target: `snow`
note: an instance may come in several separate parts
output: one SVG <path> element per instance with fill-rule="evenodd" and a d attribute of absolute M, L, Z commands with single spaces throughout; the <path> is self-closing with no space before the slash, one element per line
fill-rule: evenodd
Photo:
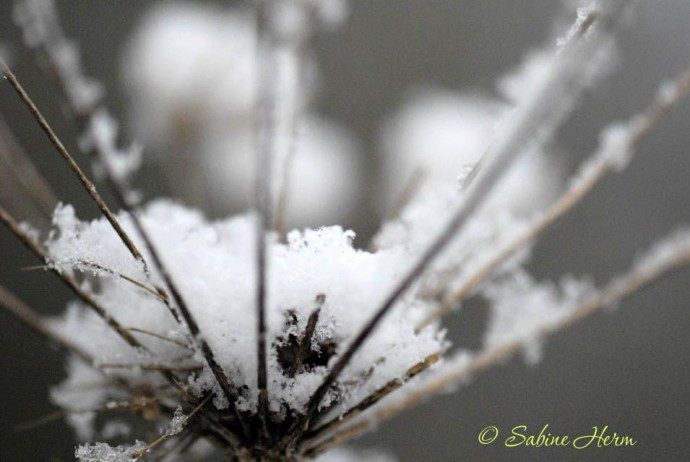
<path fill-rule="evenodd" d="M 536 364 L 540 354 L 540 335 L 542 330 L 554 326 L 567 317 L 578 305 L 595 291 L 594 285 L 589 281 L 576 279 L 570 276 L 563 277 L 558 285 L 549 281 L 540 283 L 535 281 L 529 274 L 523 271 L 517 271 L 491 284 L 482 291 L 490 305 L 490 321 L 484 336 L 485 348 L 489 349 L 513 341 L 521 341 L 526 345 L 525 354 L 529 363 Z"/>
<path fill-rule="evenodd" d="M 117 144 L 118 125 L 104 108 L 97 109 L 90 119 L 86 131 L 82 136 L 80 146 L 83 151 L 88 152 L 93 149 L 103 155 L 103 161 L 107 163 L 107 169 L 116 181 L 121 182 L 128 178 L 140 168 L 142 160 L 142 149 L 137 146 L 133 146 L 128 149 L 118 149 Z M 103 168 L 96 165 L 97 172 Z"/>
<path fill-rule="evenodd" d="M 363 185 L 363 168 L 361 164 L 361 148 L 350 132 L 337 124 L 321 117 L 306 116 L 295 133 L 278 139 L 280 153 L 285 153 L 291 143 L 294 150 L 288 167 L 290 176 L 287 188 L 286 207 L 285 213 L 291 227 L 316 226 L 336 224 L 352 216 L 360 204 Z M 254 134 L 250 130 L 225 130 L 216 136 L 211 136 L 201 144 L 201 150 L 204 154 L 204 161 L 199 167 L 201 177 L 205 178 L 205 187 L 213 191 L 213 196 L 238 208 L 244 208 L 253 202 L 255 163 Z M 279 181 L 283 178 L 281 169 L 277 166 L 273 176 Z M 277 187 L 273 189 L 277 196 L 281 188 Z"/>
<path fill-rule="evenodd" d="M 182 432 L 187 421 L 187 417 L 182 411 L 181 406 L 178 406 L 171 421 L 168 429 L 166 433 L 171 436 L 177 435 Z"/>
<path fill-rule="evenodd" d="M 105 443 L 89 443 L 79 446 L 75 451 L 75 457 L 82 462 L 130 462 L 136 460 L 128 454 L 132 452 L 144 448 L 146 445 L 142 442 L 138 442 L 134 445 L 130 446 L 119 446 L 113 447 Z"/>
<path fill-rule="evenodd" d="M 301 409 L 325 375 L 326 367 L 319 366 L 302 371 L 294 377 L 286 376 L 278 362 L 277 349 L 286 335 L 286 312 L 295 313 L 297 332 L 303 332 L 317 295 L 326 295 L 314 337 L 336 343 L 340 352 L 370 316 L 409 263 L 411 257 L 403 248 L 387 249 L 372 253 L 352 248 L 354 233 L 335 226 L 314 230 L 294 231 L 289 234 L 287 244 L 271 243 L 269 257 L 269 322 L 272 348 L 269 357 L 271 407 L 277 410 L 283 403 L 296 410 Z M 252 219 L 246 215 L 210 223 L 198 213 L 167 201 L 157 201 L 148 206 L 142 218 L 201 330 L 220 363 L 238 388 L 247 385 L 237 404 L 240 409 L 253 410 L 256 404 L 256 355 L 246 353 L 256 351 L 254 309 L 254 266 Z M 414 325 L 429 308 L 429 303 L 411 297 L 401 302 L 387 321 L 367 342 L 344 373 L 340 383 L 354 381 L 358 386 L 347 390 L 347 403 L 360 400 L 388 381 L 402 376 L 409 367 L 444 348 L 443 335 L 436 329 L 427 329 L 416 335 Z M 78 221 L 70 207 L 61 207 L 54 221 L 57 229 L 46 243 L 55 264 L 66 268 L 75 260 L 93 261 L 145 282 L 142 270 L 103 219 L 87 222 Z M 107 329 L 102 321 L 79 303 L 74 301 L 56 327 L 104 363 L 148 364 L 153 361 L 168 364 L 184 352 L 181 347 L 148 336 L 138 335 L 142 343 L 151 349 L 151 356 L 134 350 Z M 123 280 L 108 276 L 99 279 L 95 298 L 123 325 L 160 333 L 181 331 L 164 306 L 153 296 Z M 206 390 L 219 391 L 211 372 L 206 368 L 197 376 L 189 379 L 198 397 Z M 117 370 L 110 373 L 132 379 L 137 377 L 136 371 Z M 119 215 L 124 228 L 133 234 L 131 224 L 125 215 Z M 359 378 L 373 364 L 378 364 L 367 381 Z M 228 404 L 217 394 L 216 404 L 222 407 Z M 324 405 L 338 397 L 330 392 Z"/>
<path fill-rule="evenodd" d="M 364 450 L 345 447 L 340 447 L 327 452 L 315 459 L 315 462 L 396 462 L 396 458 L 390 454 L 381 451 L 368 449 L 369 450 Z"/>
<path fill-rule="evenodd" d="M 498 83 L 498 97 L 475 92 L 428 88 L 414 91 L 382 127 L 385 201 L 398 197 L 411 176 L 421 170 L 423 180 L 412 199 L 380 230 L 370 251 L 358 248 L 354 231 L 335 226 L 294 229 L 282 243 L 272 231 L 267 238 L 268 397 L 272 413 L 301 413 L 332 365 L 439 233 L 447 218 L 470 197 L 473 174 L 517 158 L 480 210 L 397 303 L 354 356 L 320 405 L 336 417 L 431 355 L 443 353 L 450 347 L 440 320 L 417 332 L 418 323 L 468 281 L 503 249 L 539 219 L 542 208 L 550 203 L 562 183 L 552 135 L 583 93 L 608 66 L 615 49 L 607 32 L 578 44 L 573 28 L 558 48 L 535 51 Z M 45 243 L 51 268 L 77 276 L 82 288 L 143 345 L 133 349 L 83 303 L 74 301 L 47 323 L 94 358 L 90 365 L 71 355 L 65 381 L 50 392 L 54 403 L 64 409 L 80 440 L 130 433 L 127 423 L 108 419 L 98 430 L 96 411 L 129 402 L 131 389 L 166 384 L 162 376 L 145 368 L 154 365 L 200 365 L 181 380 L 198 400 L 212 394 L 215 408 L 257 412 L 255 224 L 253 211 L 211 221 L 202 212 L 168 200 L 156 200 L 140 209 L 141 220 L 201 332 L 194 339 L 156 295 L 137 286 L 124 277 L 149 287 L 165 284 L 154 266 L 149 274 L 130 254 L 105 218 L 82 221 L 71 205 L 58 204 Z M 153 9 L 131 42 L 124 63 L 135 106 L 132 124 L 163 153 L 162 162 L 178 162 L 193 187 L 201 182 L 218 197 L 241 208 L 250 202 L 255 160 L 253 115 L 257 90 L 254 17 L 245 10 L 172 2 Z M 358 144 L 347 130 L 307 109 L 318 77 L 315 63 L 309 57 L 303 82 L 298 77 L 294 49 L 277 52 L 287 71 L 276 82 L 285 104 L 278 104 L 277 168 L 271 175 L 281 179 L 286 164 L 300 174 L 287 190 L 288 217 L 297 224 L 336 223 L 356 209 L 356 192 L 361 189 Z M 627 285 L 675 265 L 690 247 L 690 229 L 681 229 L 638 258 L 632 271 L 612 281 L 613 296 L 599 290 L 586 278 L 563 277 L 559 282 L 538 281 L 524 268 L 530 257 L 529 245 L 503 263 L 476 291 L 488 303 L 489 319 L 480 356 L 515 342 L 521 345 L 528 364 L 540 361 L 543 334 L 558 328 L 586 302 L 597 296 L 621 297 Z M 52 47 L 54 62 L 68 77 L 68 95 L 74 108 L 94 109 L 81 142 L 84 150 L 98 150 L 115 180 L 124 182 L 141 164 L 141 150 L 117 148 L 118 126 L 103 108 L 96 110 L 101 88 L 80 73 L 77 49 L 62 36 Z M 599 148 L 571 182 L 571 188 L 586 185 L 604 170 L 622 170 L 631 161 L 635 140 L 650 119 L 644 114 L 625 122 L 611 124 L 602 131 Z M 367 420 L 382 406 L 408 399 L 448 371 L 469 366 L 475 355 L 461 350 L 384 399 L 361 417 Z M 272 17 L 275 32 L 293 43 L 304 39 L 310 32 L 307 0 L 286 0 Z M 53 13 L 50 3 L 25 0 L 16 11 L 29 45 L 45 45 L 56 37 L 42 18 Z M 130 447 L 96 443 L 79 446 L 74 453 L 82 461 L 127 461 L 146 444 L 139 441 Z M 237 402 L 228 403 L 204 357 L 192 347 L 204 339 L 238 395 Z M 314 4 L 318 27 L 335 28 L 347 15 L 345 2 L 339 0 L 321 0 Z M 385 454 L 337 448 L 317 458 L 319 462 L 394 460 Z M 162 433 L 164 438 L 181 434 L 192 414 L 171 398 L 176 408 Z M 657 104 L 672 103 L 681 90 L 674 82 L 660 88 Z M 140 249 L 146 250 L 127 213 L 116 216 Z M 286 365 L 306 339 L 309 355 L 294 371 Z M 302 338 L 315 311 L 320 313 L 311 339 Z M 591 10 L 581 8 L 575 28 L 580 27 Z M 21 229 L 38 242 L 40 234 L 23 223 Z M 293 134 L 289 123 L 298 111 L 300 115 Z M 114 386 L 112 378 L 128 385 L 123 389 Z M 294 143 L 294 159 L 284 163 Z"/>

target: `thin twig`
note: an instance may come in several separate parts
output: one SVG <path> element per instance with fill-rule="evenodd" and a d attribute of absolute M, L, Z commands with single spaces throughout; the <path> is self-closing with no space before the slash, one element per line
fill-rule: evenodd
<path fill-rule="evenodd" d="M 202 370 L 203 366 L 199 364 L 180 365 L 172 364 L 148 363 L 98 363 L 99 367 L 103 369 L 139 369 L 147 371 L 158 371 L 181 372 L 196 372 Z"/>
<path fill-rule="evenodd" d="M 132 240 L 122 227 L 103 199 L 97 191 L 95 186 L 82 170 L 57 136 L 43 115 L 34 103 L 14 74 L 9 68 L 4 61 L 0 57 L 0 64 L 2 68 L 4 77 L 7 79 L 29 111 L 60 155 L 65 161 L 70 169 L 77 177 L 83 187 L 97 206 L 99 210 L 111 225 L 133 257 L 143 263 L 143 257 L 138 249 Z"/>
<path fill-rule="evenodd" d="M 410 380 L 429 368 L 440 359 L 440 354 L 436 353 L 427 357 L 406 371 L 402 378 L 392 380 L 352 407 L 341 416 L 338 416 L 310 431 L 305 436 L 305 445 L 317 440 L 323 435 L 334 430 L 350 421 L 364 412 L 384 398 L 397 390 Z"/>
<path fill-rule="evenodd" d="M 131 452 L 128 456 L 136 460 L 155 449 L 155 448 L 175 435 L 175 433 L 171 431 L 166 431 L 165 433 L 155 440 L 147 445 L 146 447 L 136 451 Z M 209 396 L 195 407 L 185 418 L 182 424 L 184 427 L 192 419 L 211 398 L 213 396 Z"/>
<path fill-rule="evenodd" d="M 77 409 L 63 408 L 27 422 L 20 423 L 15 426 L 18 431 L 24 431 L 33 429 L 37 427 L 51 423 L 67 415 L 80 414 L 100 413 L 116 411 L 125 409 L 132 410 L 160 402 L 161 397 L 154 397 L 152 398 L 139 398 L 132 401 L 112 401 L 105 403 L 105 405 L 93 408 Z"/>
<path fill-rule="evenodd" d="M 111 328 L 126 342 L 133 347 L 147 349 L 141 344 L 109 314 L 106 311 L 94 298 L 81 288 L 78 282 L 71 276 L 51 265 L 51 261 L 46 251 L 30 237 L 27 233 L 5 209 L 0 206 L 0 220 L 22 243 L 30 251 L 45 264 L 50 267 L 50 271 L 66 284 L 69 289 L 83 302 L 95 312 Z"/>
<path fill-rule="evenodd" d="M 156 333 L 151 331 L 140 328 L 132 327 L 126 328 L 131 332 L 139 333 L 163 340 L 189 350 L 194 350 L 191 346 L 185 343 L 180 341 L 161 334 Z"/>
<path fill-rule="evenodd" d="M 0 158 L 12 173 L 25 192 L 39 211 L 49 220 L 52 214 L 54 208 L 58 201 L 55 194 L 47 181 L 37 169 L 25 151 L 21 148 L 4 120 L 0 116 Z"/>
<path fill-rule="evenodd" d="M 98 263 L 85 260 L 73 260 L 75 261 L 63 262 L 53 262 L 60 264 L 67 264 L 74 267 L 76 270 L 83 271 L 79 266 L 89 267 L 95 270 L 102 271 L 111 275 L 116 276 L 142 289 L 160 300 L 163 300 L 163 294 L 148 286 L 144 283 L 111 268 L 106 267 Z M 36 265 L 35 266 L 25 267 L 21 269 L 24 271 L 47 270 L 51 269 L 49 265 Z"/>
<path fill-rule="evenodd" d="M 0 284 L 0 304 L 4 307 L 22 322 L 40 335 L 46 338 L 65 350 L 75 354 L 88 364 L 93 364 L 93 356 L 79 346 L 63 336 L 46 323 L 40 315 L 12 293 Z"/>
<path fill-rule="evenodd" d="M 256 140 L 257 150 L 255 204 L 257 211 L 255 224 L 256 270 L 256 287 L 255 291 L 256 303 L 257 367 L 258 407 L 259 426 L 261 437 L 265 440 L 269 434 L 267 429 L 269 406 L 267 379 L 266 305 L 267 301 L 267 255 L 266 230 L 272 228 L 273 216 L 273 183 L 274 153 L 276 146 L 276 63 L 276 59 L 273 40 L 269 25 L 271 9 L 273 5 L 273 0 L 265 0 L 258 3 L 257 20 L 258 42 L 258 70 L 259 80 L 256 116 Z"/>
<path fill-rule="evenodd" d="M 581 201 L 603 178 L 617 170 L 615 163 L 605 161 L 596 163 L 591 169 L 591 162 L 586 162 L 575 176 L 577 180 L 572 182 L 567 191 L 526 229 L 486 263 L 468 279 L 451 295 L 445 298 L 440 306 L 415 327 L 418 332 L 438 318 L 448 313 L 475 290 L 480 284 L 488 278 L 507 260 L 549 227 Z M 657 94 L 663 93 L 663 89 L 673 87 L 674 91 L 671 97 L 658 96 L 652 104 L 643 112 L 633 117 L 629 123 L 634 129 L 624 149 L 631 151 L 635 150 L 646 136 L 674 106 L 690 93 L 690 70 L 687 70 L 671 83 L 664 84 Z M 606 148 L 602 145 L 590 159 L 597 159 L 597 154 Z"/>

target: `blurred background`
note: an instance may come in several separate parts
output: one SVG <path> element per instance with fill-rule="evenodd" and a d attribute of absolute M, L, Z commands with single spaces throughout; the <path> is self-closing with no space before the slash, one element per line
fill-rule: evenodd
<path fill-rule="evenodd" d="M 392 421 L 357 442 L 358 446 L 387 449 L 403 461 L 490 460 L 684 460 L 690 452 L 686 418 L 690 410 L 690 270 L 668 276 L 607 313 L 599 313 L 548 341 L 541 362 L 530 367 L 519 357 L 479 375 L 453 393 L 438 397 Z M 358 157 L 360 177 L 342 187 L 358 190 L 337 220 L 358 232 L 357 244 L 364 246 L 380 224 L 381 129 L 412 88 L 427 86 L 494 93 L 497 79 L 520 63 L 526 52 L 553 40 L 554 21 L 562 17 L 562 3 L 537 0 L 378 0 L 351 0 L 348 19 L 333 30 L 316 33 L 312 45 L 319 78 L 312 97 L 315 112 L 337 125 Z M 557 278 L 564 273 L 591 274 L 599 283 L 627 267 L 638 251 L 682 223 L 690 223 L 690 104 L 684 103 L 647 138 L 629 169 L 606 180 L 592 195 L 545 234 L 537 246 L 531 268 L 540 278 Z M 625 118 L 646 106 L 660 82 L 690 66 L 690 3 L 684 0 L 646 0 L 620 36 L 620 62 L 613 75 L 595 88 L 558 135 L 563 170 L 570 173 L 595 146 L 599 129 L 610 120 Z M 15 426 L 52 412 L 47 390 L 64 377 L 62 356 L 4 312 L 0 316 L 0 461 L 73 460 L 74 435 L 62 421 L 20 432 Z M 139 130 L 129 104 L 137 90 L 123 68 L 128 47 L 148 11 L 161 2 L 125 0 L 110 2 L 57 1 L 66 32 L 80 44 L 86 71 L 107 85 L 107 104 L 126 127 L 125 140 Z M 62 164 L 7 84 L 0 87 L 0 111 L 62 200 L 74 203 L 82 217 L 96 217 L 95 209 Z M 508 448 L 478 445 L 476 433 L 490 424 L 506 430 L 521 423 L 537 432 L 545 423 L 557 434 L 585 434 L 595 425 L 633 436 L 639 443 L 631 448 L 553 449 Z M 33 61 L 12 21 L 11 1 L 0 2 L 0 45 L 10 52 L 15 71 L 75 154 L 74 129 L 62 112 L 56 88 Z M 0 232 L 0 281 L 45 314 L 60 313 L 69 297 L 65 289 L 45 273 L 21 271 L 35 261 L 3 228 Z M 207 204 L 206 212 L 215 218 L 237 211 L 238 204 L 209 202 L 205 197 L 177 190 L 161 163 L 149 162 L 140 181 L 147 198 L 170 194 L 192 204 Z M 480 307 L 469 306 L 447 320 L 455 345 L 478 347 L 485 320 Z"/>

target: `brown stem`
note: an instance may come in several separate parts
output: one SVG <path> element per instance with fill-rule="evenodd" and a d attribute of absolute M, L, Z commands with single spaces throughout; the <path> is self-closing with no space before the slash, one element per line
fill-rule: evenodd
<path fill-rule="evenodd" d="M 88 364 L 93 364 L 93 358 L 90 354 L 45 323 L 42 317 L 12 293 L 0 284 L 0 304 L 9 311 L 23 323 L 42 336 L 46 338 L 65 350 L 75 354 Z"/>
<path fill-rule="evenodd" d="M 140 252 L 132 240 L 124 230 L 101 196 L 97 191 L 95 186 L 81 169 L 54 131 L 13 73 L 0 57 L 0 64 L 2 67 L 4 76 L 15 90 L 22 101 L 60 155 L 65 161 L 70 169 L 77 177 L 83 187 L 97 206 L 99 210 L 111 225 L 133 257 L 143 263 L 143 258 Z"/>
<path fill-rule="evenodd" d="M 12 173 L 21 186 L 24 191 L 39 211 L 49 220 L 52 214 L 54 208 L 58 201 L 52 189 L 47 181 L 36 168 L 25 151 L 19 145 L 4 120 L 0 117 L 0 158 Z"/>
<path fill-rule="evenodd" d="M 28 249 L 45 264 L 49 266 L 52 273 L 56 275 L 77 297 L 97 314 L 111 328 L 127 343 L 132 347 L 146 349 L 103 308 L 94 298 L 81 288 L 78 282 L 71 276 L 53 266 L 47 253 L 40 245 L 36 243 L 5 209 L 0 206 L 0 220 L 22 243 Z"/>
<path fill-rule="evenodd" d="M 345 424 L 361 414 L 387 396 L 397 390 L 410 380 L 436 363 L 440 358 L 440 354 L 437 353 L 429 356 L 406 371 L 405 375 L 401 378 L 392 380 L 358 403 L 351 408 L 341 416 L 336 417 L 305 434 L 305 444 L 316 441 L 322 436 Z"/>

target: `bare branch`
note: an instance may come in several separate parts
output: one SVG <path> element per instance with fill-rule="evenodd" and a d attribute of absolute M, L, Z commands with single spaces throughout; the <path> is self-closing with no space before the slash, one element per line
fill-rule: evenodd
<path fill-rule="evenodd" d="M 51 143 L 66 163 L 70 169 L 77 177 L 83 187 L 97 206 L 99 210 L 111 225 L 134 258 L 143 263 L 143 258 L 140 252 L 132 240 L 122 227 L 117 219 L 108 207 L 103 199 L 97 191 L 95 186 L 82 170 L 57 136 L 45 118 L 4 61 L 0 57 L 0 65 L 2 66 L 3 74 L 17 93 L 22 101 L 48 138 Z"/>
<path fill-rule="evenodd" d="M 164 442 L 177 434 L 175 431 L 169 430 L 158 438 L 150 443 L 144 448 L 130 453 L 129 456 L 136 460 L 149 453 Z M 187 425 L 188 423 L 212 397 L 208 397 L 196 406 L 184 419 L 182 426 Z"/>
<path fill-rule="evenodd" d="M 384 398 L 400 388 L 407 382 L 429 368 L 440 359 L 440 354 L 437 353 L 429 356 L 409 369 L 402 378 L 392 380 L 358 403 L 351 408 L 341 416 L 336 417 L 305 434 L 306 444 L 317 440 L 323 435 L 336 429 L 357 417 Z"/>
<path fill-rule="evenodd" d="M 123 280 L 128 282 L 135 286 L 140 288 L 162 301 L 164 300 L 164 295 L 144 283 L 122 273 L 111 268 L 106 267 L 98 263 L 85 260 L 73 260 L 75 261 L 63 262 L 53 262 L 54 264 L 63 265 L 68 264 L 78 271 L 84 271 L 84 268 L 90 268 L 94 270 L 106 273 L 110 275 L 116 276 Z M 46 265 L 37 265 L 23 268 L 21 269 L 25 271 L 46 270 L 50 269 L 50 266 Z"/>
<path fill-rule="evenodd" d="M 27 233 L 5 209 L 0 206 L 0 220 L 22 243 L 28 249 L 45 264 L 49 266 L 52 273 L 56 275 L 75 295 L 98 315 L 111 328 L 126 342 L 132 347 L 146 349 L 138 341 L 111 316 L 106 311 L 94 298 L 81 288 L 79 284 L 73 277 L 58 269 L 52 266 L 50 259 L 46 251 L 30 237 Z"/>
<path fill-rule="evenodd" d="M 46 338 L 65 350 L 74 353 L 88 364 L 93 364 L 93 357 L 79 346 L 70 341 L 44 322 L 43 318 L 21 300 L 0 284 L 0 304 L 4 307 L 22 322 L 40 335 Z"/>
<path fill-rule="evenodd" d="M 199 364 L 179 365 L 175 364 L 147 363 L 107 363 L 98 363 L 98 366 L 103 369 L 139 369 L 147 371 L 187 372 L 197 372 L 203 369 L 203 366 Z"/>
<path fill-rule="evenodd" d="M 0 117 L 0 159 L 12 173 L 24 191 L 38 210 L 49 220 L 52 214 L 54 208 L 58 201 L 55 194 L 47 181 L 36 168 L 26 152 L 21 148 L 4 120 Z"/>
<path fill-rule="evenodd" d="M 277 98 L 276 78 L 277 66 L 272 34 L 269 26 L 271 10 L 273 4 L 272 0 L 258 2 L 257 20 L 258 42 L 258 53 L 257 57 L 259 81 L 256 116 L 256 138 L 257 150 L 255 204 L 257 211 L 255 228 L 256 264 L 256 314 L 258 413 L 261 436 L 266 439 L 268 433 L 267 427 L 269 406 L 267 382 L 267 343 L 266 339 L 267 265 L 266 230 L 272 228 L 273 214 L 273 177 L 276 143 L 276 104 Z"/>
<path fill-rule="evenodd" d="M 193 350 L 193 348 L 187 344 L 167 336 L 143 329 L 134 327 L 126 328 L 131 332 L 140 333 L 171 343 L 186 349 Z"/>

